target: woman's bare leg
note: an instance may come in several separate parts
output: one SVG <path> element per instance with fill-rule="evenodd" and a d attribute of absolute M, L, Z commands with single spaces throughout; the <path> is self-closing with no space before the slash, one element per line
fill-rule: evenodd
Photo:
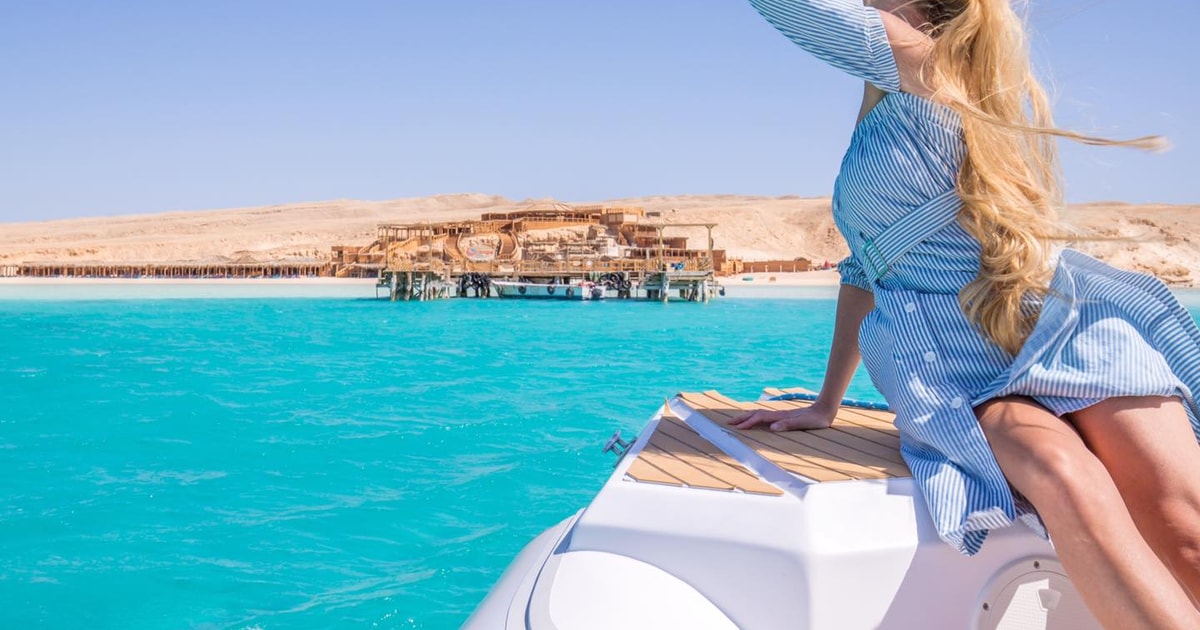
<path fill-rule="evenodd" d="M 1075 413 L 1069 417 L 1087 445 L 1106 467 L 1144 538 L 1190 593 L 1194 601 L 1200 602 L 1200 451 L 1188 417 L 1180 401 L 1174 398 L 1141 397 L 1137 398 L 1114 398 Z"/>
<path fill-rule="evenodd" d="M 1107 470 L 1071 426 L 1029 399 L 1012 397 L 987 402 L 975 410 L 1000 466 L 1010 483 L 1034 504 L 1049 531 L 1059 557 L 1090 610 L 1107 629 L 1200 629 L 1200 616 L 1187 595 L 1140 534 Z"/>

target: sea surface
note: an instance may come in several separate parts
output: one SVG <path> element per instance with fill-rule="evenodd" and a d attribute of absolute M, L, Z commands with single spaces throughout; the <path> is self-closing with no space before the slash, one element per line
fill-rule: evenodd
<path fill-rule="evenodd" d="M 665 398 L 683 390 L 717 389 L 738 397 L 756 397 L 763 386 L 819 386 L 833 321 L 832 291 L 800 292 L 802 299 L 730 298 L 708 304 L 562 303 L 485 300 L 397 303 L 357 297 L 200 297 L 155 289 L 131 295 L 97 288 L 55 292 L 0 286 L 0 628 L 458 628 L 513 558 L 535 535 L 585 506 L 612 471 L 613 458 L 600 447 L 616 428 L 629 435 L 639 431 Z M 880 399 L 861 371 L 848 394 L 863 399 Z"/>

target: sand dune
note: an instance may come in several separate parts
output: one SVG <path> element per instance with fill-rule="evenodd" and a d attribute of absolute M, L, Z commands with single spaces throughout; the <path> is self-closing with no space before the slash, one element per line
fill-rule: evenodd
<path fill-rule="evenodd" d="M 386 201 L 341 200 L 249 208 L 80 219 L 0 225 L 0 264 L 52 261 L 87 262 L 140 262 L 308 260 L 327 258 L 331 245 L 371 243 L 379 224 L 476 218 L 480 213 L 518 210 L 530 206 L 534 200 L 514 201 L 486 194 L 455 194 Z M 647 210 L 662 212 L 664 221 L 718 223 L 714 236 L 716 247 L 728 249 L 730 255 L 750 260 L 808 258 L 818 262 L 839 260 L 847 251 L 832 222 L 828 198 L 770 197 L 723 195 L 684 195 L 578 202 L 644 206 Z M 1200 265 L 1200 206 L 1134 205 L 1113 202 L 1072 206 L 1064 212 L 1063 220 L 1100 239 L 1081 242 L 1078 247 L 1125 269 L 1154 272 L 1173 285 L 1193 285 L 1199 277 L 1193 273 Z M 681 230 L 697 248 L 704 246 L 704 229 Z"/>

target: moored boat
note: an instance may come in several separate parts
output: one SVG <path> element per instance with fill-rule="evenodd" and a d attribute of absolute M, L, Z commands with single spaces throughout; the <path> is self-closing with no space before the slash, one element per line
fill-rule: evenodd
<path fill-rule="evenodd" d="M 966 558 L 941 541 L 899 451 L 899 438 L 890 413 L 863 405 L 844 405 L 831 429 L 780 434 L 762 430 L 740 432 L 727 429 L 725 420 L 747 409 L 808 404 L 800 399 L 741 403 L 713 392 L 678 395 L 659 411 L 631 445 L 615 436 L 606 447 L 621 454 L 613 473 L 590 504 L 539 536 L 516 558 L 466 624 L 471 629 L 543 630 L 676 628 L 853 630 L 859 628 L 1036 629 L 1099 628 L 1063 571 L 1050 544 L 1023 525 L 994 530 L 979 555 Z M 786 393 L 768 389 L 766 398 Z"/>
<path fill-rule="evenodd" d="M 571 300 L 600 300 L 605 298 L 606 288 L 602 285 L 592 282 L 581 282 L 562 284 L 555 284 L 492 280 L 491 285 L 501 298 L 548 299 Z"/>

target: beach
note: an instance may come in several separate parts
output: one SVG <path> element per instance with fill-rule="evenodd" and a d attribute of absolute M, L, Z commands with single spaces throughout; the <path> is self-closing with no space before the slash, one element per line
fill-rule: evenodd
<path fill-rule="evenodd" d="M 470 193 L 381 201 L 340 200 L 218 210 L 204 210 L 5 224 L 0 233 L 0 267 L 27 262 L 94 263 L 185 263 L 327 261 L 334 245 L 366 246 L 375 240 L 378 225 L 474 219 L 483 213 L 518 211 L 545 200 L 510 200 L 500 196 Z M 844 258 L 848 251 L 832 220 L 829 198 L 773 197 L 739 195 L 676 195 L 604 200 L 581 200 L 576 203 L 643 207 L 664 223 L 715 223 L 714 246 L 744 260 L 790 260 L 807 257 L 817 268 Z M 1200 268 L 1200 242 L 1189 235 L 1200 233 L 1200 205 L 1133 204 L 1112 202 L 1068 206 L 1061 217 L 1082 236 L 1070 244 L 1122 268 L 1155 274 L 1174 287 L 1194 286 L 1198 278 L 1192 271 Z M 808 274 L 754 274 L 753 285 L 808 286 L 837 284 L 831 272 Z M 704 228 L 680 228 L 671 233 L 689 237 L 692 248 L 705 246 Z"/>
<path fill-rule="evenodd" d="M 375 279 L 331 278 L 166 279 L 154 278 L 65 278 L 14 277 L 0 279 L 0 300 L 195 299 L 276 298 L 386 299 L 388 295 L 386 288 L 377 288 Z M 836 271 L 814 271 L 794 273 L 748 274 L 718 278 L 727 298 L 805 299 L 834 297 L 840 281 Z"/>

